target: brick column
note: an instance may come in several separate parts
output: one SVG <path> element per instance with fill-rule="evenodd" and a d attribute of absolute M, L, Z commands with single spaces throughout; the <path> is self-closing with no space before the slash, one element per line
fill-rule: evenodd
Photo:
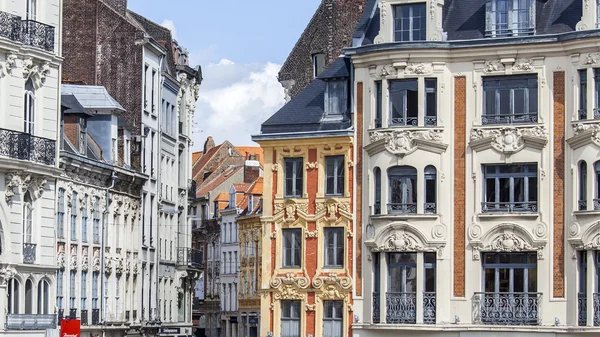
<path fill-rule="evenodd" d="M 362 296 L 362 226 L 363 216 L 362 212 L 363 208 L 362 206 L 363 166 L 362 150 L 363 146 L 363 83 L 358 81 L 357 86 L 356 101 L 357 106 L 356 119 L 356 142 L 357 146 L 356 155 L 356 162 L 355 166 L 356 170 L 356 248 L 356 281 L 355 286 L 356 296 Z"/>
<path fill-rule="evenodd" d="M 553 106 L 554 126 L 553 130 L 554 134 L 554 174 L 553 178 L 554 184 L 554 196 L 553 219 L 554 226 L 553 239 L 553 285 L 554 291 L 553 296 L 559 298 L 564 298 L 564 173 L 565 159 L 564 155 L 565 149 L 564 129 L 565 117 L 565 73 L 563 71 L 553 73 L 553 92 L 554 102 Z"/>
<path fill-rule="evenodd" d="M 455 77 L 454 118 L 454 203 L 454 297 L 465 297 L 465 178 L 466 128 L 466 77 Z"/>

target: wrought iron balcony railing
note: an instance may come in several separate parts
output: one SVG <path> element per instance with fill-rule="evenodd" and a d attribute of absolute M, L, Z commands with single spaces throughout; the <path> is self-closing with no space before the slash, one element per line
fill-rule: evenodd
<path fill-rule="evenodd" d="M 580 109 L 579 108 L 578 113 L 579 120 L 586 120 L 587 118 L 587 111 L 584 109 Z"/>
<path fill-rule="evenodd" d="M 437 126 L 437 116 L 425 116 L 424 118 L 425 126 Z"/>
<path fill-rule="evenodd" d="M 0 156 L 3 156 L 15 159 L 31 161 L 48 165 L 55 165 L 56 157 L 56 142 L 50 139 L 34 136 L 27 133 L 12 130 L 0 129 Z"/>
<path fill-rule="evenodd" d="M 57 322 L 61 323 L 64 317 L 64 309 L 58 309 L 58 318 Z"/>
<path fill-rule="evenodd" d="M 388 213 L 391 214 L 416 214 L 417 212 L 417 204 L 415 203 L 391 203 L 387 204 Z"/>
<path fill-rule="evenodd" d="M 381 128 L 382 126 L 382 120 L 378 118 L 374 119 L 374 122 L 375 128 Z"/>
<path fill-rule="evenodd" d="M 190 248 L 178 248 L 177 265 L 182 266 L 186 266 L 194 268 L 200 268 L 204 264 L 202 251 Z"/>
<path fill-rule="evenodd" d="M 539 325 L 541 316 L 540 314 L 542 293 L 532 292 L 511 292 L 479 292 L 474 294 L 473 303 L 474 301 L 475 315 L 474 320 L 486 325 L 528 325 L 530 326 Z"/>
<path fill-rule="evenodd" d="M 391 118 L 389 125 L 392 126 L 417 126 L 418 124 L 418 118 L 416 117 L 402 117 L 398 118 Z"/>
<path fill-rule="evenodd" d="M 497 124 L 517 124 L 538 123 L 538 113 L 527 113 L 525 114 L 505 114 L 483 115 L 482 118 L 482 125 Z"/>
<path fill-rule="evenodd" d="M 69 318 L 72 319 L 76 319 L 77 317 L 77 309 L 75 308 L 71 308 L 69 311 Z"/>
<path fill-rule="evenodd" d="M 423 292 L 423 322 L 426 324 L 436 324 L 436 292 Z"/>
<path fill-rule="evenodd" d="M 18 41 L 20 36 L 21 21 L 21 17 L 5 12 L 0 11 L 0 37 L 4 37 L 14 41 Z"/>
<path fill-rule="evenodd" d="M 424 213 L 427 214 L 436 214 L 437 210 L 436 203 L 425 203 L 424 206 Z"/>
<path fill-rule="evenodd" d="M 191 200 L 196 200 L 196 181 L 192 179 L 191 179 L 189 180 L 188 181 L 188 199 Z"/>
<path fill-rule="evenodd" d="M 374 294 L 373 292 L 373 323 L 380 323 L 380 293 L 375 292 Z"/>
<path fill-rule="evenodd" d="M 391 324 L 416 324 L 416 293 L 412 292 L 386 292 L 386 323 Z"/>
<path fill-rule="evenodd" d="M 587 324 L 587 294 L 585 293 L 578 293 L 578 325 L 581 326 L 586 326 Z"/>
<path fill-rule="evenodd" d="M 81 325 L 87 326 L 88 324 L 89 326 L 88 314 L 88 310 L 81 309 Z"/>
<path fill-rule="evenodd" d="M 381 214 L 381 203 L 379 202 L 375 202 L 374 207 L 374 214 L 376 215 Z"/>
<path fill-rule="evenodd" d="M 594 210 L 600 210 L 600 199 L 593 199 Z"/>
<path fill-rule="evenodd" d="M 534 213 L 538 211 L 537 203 L 535 200 L 530 202 L 482 202 L 482 213 L 495 213 L 493 212 L 502 213 L 516 213 L 520 212 L 527 213 Z"/>
<path fill-rule="evenodd" d="M 37 21 L 29 20 L 24 20 L 21 22 L 22 26 L 22 42 L 27 45 L 45 50 L 50 52 L 54 52 L 55 29 L 54 27 Z"/>
<path fill-rule="evenodd" d="M 587 210 L 587 200 L 579 200 L 578 203 L 578 210 L 583 211 Z"/>
<path fill-rule="evenodd" d="M 26 264 L 34 264 L 36 260 L 36 244 L 30 243 L 23 243 L 23 263 Z"/>
<path fill-rule="evenodd" d="M 92 325 L 99 325 L 100 321 L 100 314 L 99 309 L 92 309 Z"/>
<path fill-rule="evenodd" d="M 593 314 L 594 320 L 594 326 L 600 326 L 600 293 L 594 293 L 593 296 L 593 304 L 594 316 Z"/>
<path fill-rule="evenodd" d="M 7 314 L 6 325 L 6 330 L 36 330 L 55 329 L 57 325 L 57 316 L 54 314 Z"/>

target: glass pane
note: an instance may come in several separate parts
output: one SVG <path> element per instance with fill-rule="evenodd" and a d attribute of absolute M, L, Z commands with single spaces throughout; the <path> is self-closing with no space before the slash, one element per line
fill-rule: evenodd
<path fill-rule="evenodd" d="M 537 177 L 530 177 L 532 178 L 528 178 L 528 186 L 529 192 L 527 198 L 528 196 L 528 201 L 535 202 L 538 200 L 537 196 L 538 194 L 538 190 L 537 186 L 538 182 L 537 181 Z"/>
<path fill-rule="evenodd" d="M 510 269 L 508 268 L 500 268 L 498 269 L 499 273 L 499 292 L 510 292 Z"/>
<path fill-rule="evenodd" d="M 417 286 L 417 277 L 416 266 L 407 266 L 406 269 L 406 292 L 416 292 Z"/>
<path fill-rule="evenodd" d="M 390 292 L 402 292 L 403 290 L 403 268 L 401 267 L 390 267 L 389 272 L 390 277 L 389 286 Z"/>
<path fill-rule="evenodd" d="M 433 268 L 426 268 L 425 271 L 425 292 L 434 292 L 435 290 L 435 269 Z"/>
<path fill-rule="evenodd" d="M 418 96 L 418 91 L 415 87 L 414 89 L 410 90 L 407 91 L 407 113 L 408 117 L 412 117 L 417 118 L 418 114 L 419 105 Z M 409 121 L 406 123 L 408 124 L 411 122 Z"/>
<path fill-rule="evenodd" d="M 534 88 L 532 88 L 528 90 L 529 98 L 529 113 L 537 113 L 538 111 L 538 97 L 537 86 Z"/>
<path fill-rule="evenodd" d="M 484 256 L 484 264 L 488 264 L 497 263 L 498 259 L 498 254 L 492 253 L 485 253 Z"/>
<path fill-rule="evenodd" d="M 537 292 L 537 269 L 535 268 L 529 268 L 528 271 L 528 292 Z"/>
<path fill-rule="evenodd" d="M 525 281 L 524 269 L 520 268 L 515 268 L 514 270 L 513 268 L 514 278 L 513 291 L 516 292 L 524 292 L 525 290 Z"/>
<path fill-rule="evenodd" d="M 525 93 L 525 89 L 515 89 L 514 92 L 514 114 L 517 115 L 523 114 L 526 112 L 525 109 L 525 103 L 526 105 L 525 97 L 526 99 Z"/>
<path fill-rule="evenodd" d="M 497 114 L 496 107 L 496 91 L 494 90 L 486 90 L 484 93 L 484 114 L 486 115 L 490 115 Z"/>
<path fill-rule="evenodd" d="M 510 178 L 499 178 L 499 182 L 500 198 L 499 202 L 507 203 L 510 202 L 510 196 L 511 192 L 510 187 Z"/>
<path fill-rule="evenodd" d="M 494 178 L 487 178 L 489 179 L 485 179 L 486 189 L 486 193 L 485 197 L 486 197 L 485 201 L 488 202 L 496 202 L 496 183 L 496 179 Z"/>
<path fill-rule="evenodd" d="M 432 179 L 427 179 L 425 182 L 426 198 L 425 202 L 430 203 L 435 203 L 436 201 L 436 181 Z"/>
<path fill-rule="evenodd" d="M 485 269 L 484 272 L 484 291 L 487 292 L 495 292 L 495 269 Z"/>
<path fill-rule="evenodd" d="M 521 202 L 525 201 L 525 186 L 524 181 L 525 179 L 521 177 L 522 178 L 513 178 L 514 184 L 514 193 L 513 198 L 514 196 L 514 202 Z"/>
<path fill-rule="evenodd" d="M 503 115 L 511 114 L 510 103 L 510 89 L 500 89 L 499 92 L 499 106 L 500 110 L 499 113 Z"/>

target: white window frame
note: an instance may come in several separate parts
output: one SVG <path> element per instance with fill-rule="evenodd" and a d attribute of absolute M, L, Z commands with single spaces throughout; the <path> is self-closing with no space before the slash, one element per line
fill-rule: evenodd
<path fill-rule="evenodd" d="M 35 135 L 35 114 L 36 100 L 35 89 L 31 79 L 28 79 L 25 85 L 24 104 L 24 132 L 31 135 Z"/>

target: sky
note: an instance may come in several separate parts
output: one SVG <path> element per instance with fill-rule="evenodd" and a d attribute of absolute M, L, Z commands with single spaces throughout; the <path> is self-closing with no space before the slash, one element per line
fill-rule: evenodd
<path fill-rule="evenodd" d="M 279 70 L 318 7 L 321 0 L 225 0 L 128 0 L 129 9 L 170 29 L 176 40 L 190 52 L 190 66 L 201 65 L 203 77 L 196 109 L 193 133 L 194 151 L 201 150 L 207 137 L 212 135 L 217 145 L 227 140 L 236 145 L 256 145 L 251 139 L 251 135 L 259 133 L 261 124 L 284 104 L 284 90 L 277 80 Z"/>

